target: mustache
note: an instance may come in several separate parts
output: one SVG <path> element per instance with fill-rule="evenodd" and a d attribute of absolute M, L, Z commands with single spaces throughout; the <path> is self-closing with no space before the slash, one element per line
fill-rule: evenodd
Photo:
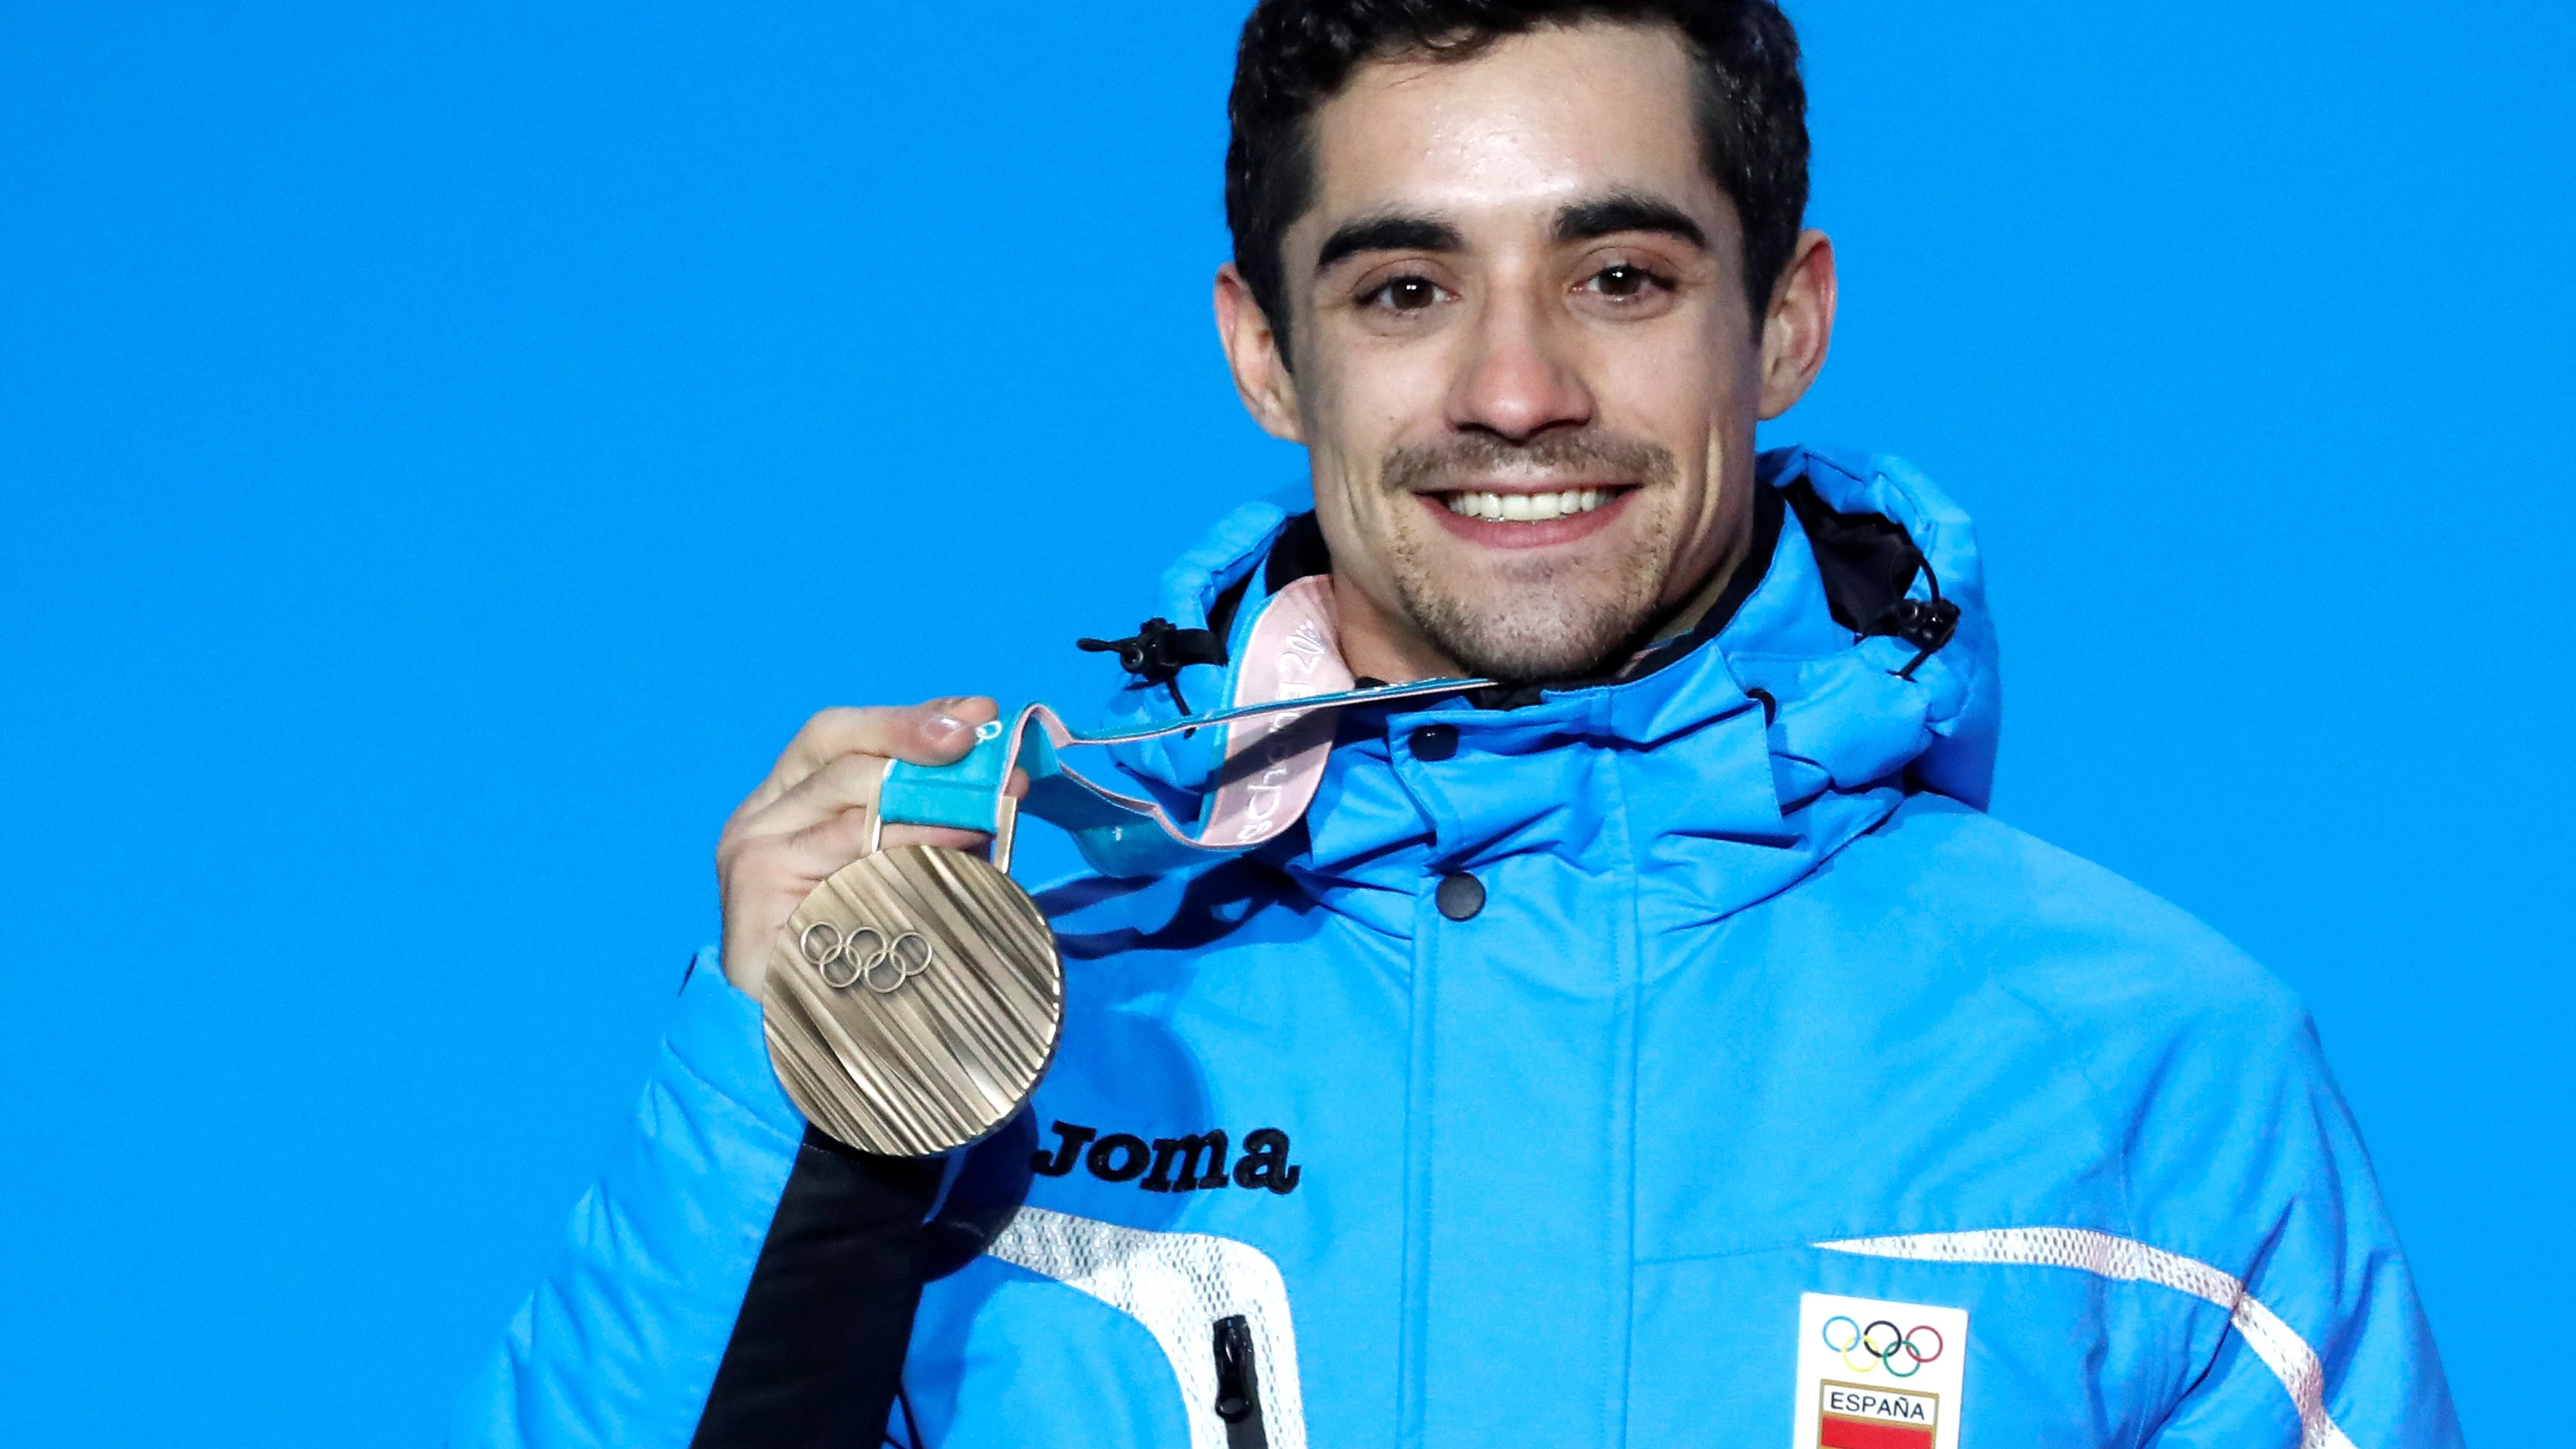
<path fill-rule="evenodd" d="M 1499 475 L 1515 475 L 1535 481 L 1554 475 L 1575 478 L 1598 478 L 1606 474 L 1650 484 L 1666 482 L 1678 475 L 1673 452 L 1658 444 L 1603 432 L 1546 433 L 1526 443 L 1514 443 L 1491 434 L 1465 434 L 1391 448 L 1382 462 L 1381 481 L 1388 492 L 1452 492 Z"/>

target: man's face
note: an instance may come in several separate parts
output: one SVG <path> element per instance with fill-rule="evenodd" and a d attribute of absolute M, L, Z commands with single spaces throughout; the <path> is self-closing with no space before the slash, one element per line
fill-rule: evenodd
<path fill-rule="evenodd" d="M 1319 520 L 1332 552 L 1346 638 L 1387 655 L 1375 671 L 1398 677 L 1458 669 L 1510 680 L 1561 678 L 1591 670 L 1685 603 L 1739 547 L 1749 527 L 1755 417 L 1764 410 L 1764 351 L 1741 283 L 1741 231 L 1734 206 L 1705 168 L 1694 125 L 1692 64 L 1680 36 L 1666 29 L 1590 23 L 1501 40 L 1465 62 L 1395 59 L 1368 64 L 1311 119 L 1315 202 L 1283 242 L 1294 371 L 1248 372 L 1230 327 L 1245 394 L 1268 426 L 1309 445 Z"/>

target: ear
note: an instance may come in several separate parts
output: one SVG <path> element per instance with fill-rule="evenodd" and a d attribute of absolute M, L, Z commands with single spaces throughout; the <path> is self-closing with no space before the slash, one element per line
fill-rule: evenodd
<path fill-rule="evenodd" d="M 1220 338 L 1242 403 L 1265 431 L 1283 440 L 1302 442 L 1295 385 L 1269 321 L 1237 267 L 1230 262 L 1220 268 L 1215 281 L 1214 304 Z"/>
<path fill-rule="evenodd" d="M 1833 244 L 1823 232 L 1802 231 L 1792 257 L 1777 282 L 1762 334 L 1762 380 L 1759 415 L 1765 421 L 1782 415 L 1803 397 L 1819 374 L 1828 353 L 1837 304 L 1837 281 Z"/>

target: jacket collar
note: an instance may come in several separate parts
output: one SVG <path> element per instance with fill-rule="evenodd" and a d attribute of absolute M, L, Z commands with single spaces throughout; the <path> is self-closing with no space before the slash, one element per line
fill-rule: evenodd
<path fill-rule="evenodd" d="M 1345 712 L 1328 781 L 1307 822 L 1316 861 L 1363 856 L 1389 845 L 1403 822 L 1351 795 L 1350 769 L 1390 759 L 1394 735 L 1436 720 L 1472 734 L 1478 747 L 1516 755 L 1576 744 L 1649 751 L 1726 725 L 1768 764 L 1758 788 L 1690 791 L 1664 826 L 1687 832 L 1718 828 L 1788 838 L 1804 834 L 1796 820 L 1821 798 L 1888 788 L 1929 789 L 1982 808 L 1990 790 L 2000 707 L 1995 645 L 1972 528 L 1965 514 L 1910 466 L 1891 458 L 1853 458 L 1794 448 L 1763 455 L 1757 482 L 1774 497 L 1778 533 L 1763 570 L 1695 630 L 1616 679 L 1580 681 L 1505 698 L 1459 699 L 1429 711 L 1366 707 Z M 1197 711 L 1235 702 L 1247 681 L 1243 647 L 1264 611 L 1301 592 L 1287 586 L 1320 561 L 1302 497 L 1290 495 L 1240 507 L 1163 575 L 1162 611 L 1178 628 L 1213 629 L 1227 642 L 1227 662 L 1187 664 L 1169 683 Z M 1114 750 L 1120 772 L 1184 813 L 1209 795 L 1224 761 L 1222 731 L 1206 730 Z M 1863 633 L 1887 599 L 1854 601 L 1854 573 L 1868 574 L 1873 540 L 1920 554 L 1894 588 L 1921 607 L 1937 597 L 1957 607 L 1955 627 L 1929 652 L 1904 636 Z M 1120 726 L 1178 718 L 1171 686 L 1132 680 L 1112 701 Z M 1509 831 L 1507 802 L 1493 828 Z M 1708 767 L 1732 775 L 1741 769 L 1711 760 Z"/>

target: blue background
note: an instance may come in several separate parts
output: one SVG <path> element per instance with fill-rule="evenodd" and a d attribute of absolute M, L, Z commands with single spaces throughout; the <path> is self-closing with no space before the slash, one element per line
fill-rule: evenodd
<path fill-rule="evenodd" d="M 31 1444 L 415 1444 L 431 1438 L 617 1136 L 689 949 L 714 932 L 709 848 L 722 818 L 812 708 L 980 689 L 1090 702 L 1100 681 L 1067 641 L 1141 618 L 1160 562 L 1238 497 L 1302 470 L 1238 413 L 1207 320 L 1235 5 L 660 6 L 12 3 L 0 11 L 0 906 L 12 946 L 0 1032 L 0 1441 Z M 2367 1130 L 2475 1439 L 2505 1435 L 2511 1390 L 2564 1370 L 2544 1333 L 2576 1289 L 2560 1226 L 2576 1176 L 2566 1030 L 2571 489 L 2567 445 L 2576 11 L 2545 3 L 1803 4 L 1818 151 L 1813 219 L 1840 239 L 1846 302 L 1837 353 L 1813 399 L 1769 434 L 1907 452 L 1981 519 L 2010 683 L 1998 815 L 2117 868 L 2215 922 L 2304 992 Z"/>

